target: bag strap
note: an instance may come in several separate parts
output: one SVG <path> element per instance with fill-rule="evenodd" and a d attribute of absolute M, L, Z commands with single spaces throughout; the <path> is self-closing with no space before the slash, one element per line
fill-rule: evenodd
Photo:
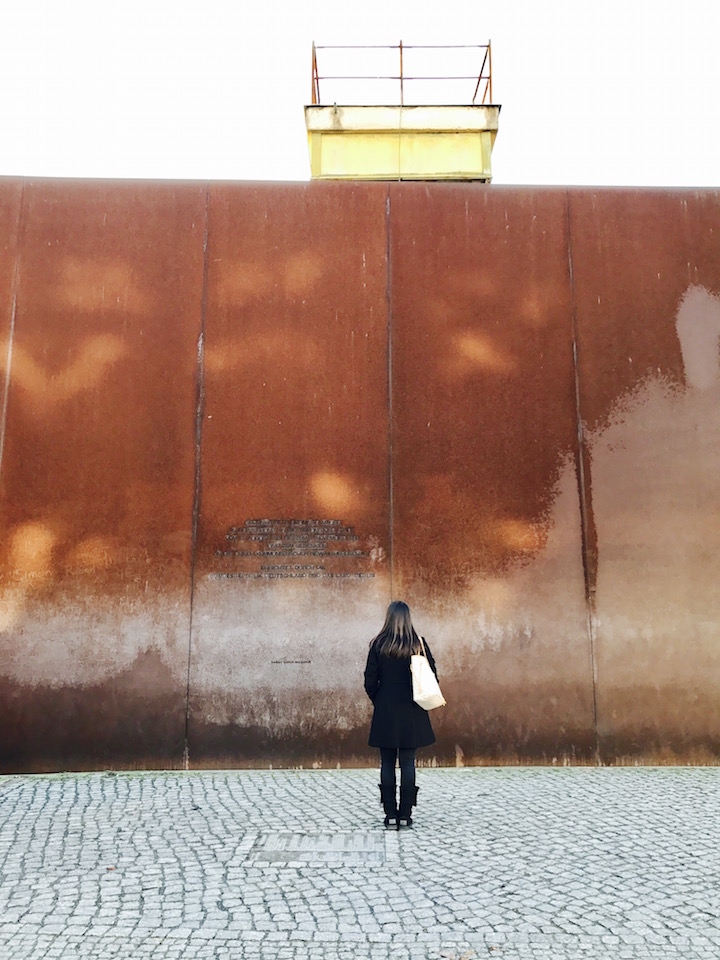
<path fill-rule="evenodd" d="M 418 634 L 418 637 L 421 643 L 422 651 L 423 656 L 427 659 L 427 653 L 425 647 L 424 640 L 422 636 Z"/>

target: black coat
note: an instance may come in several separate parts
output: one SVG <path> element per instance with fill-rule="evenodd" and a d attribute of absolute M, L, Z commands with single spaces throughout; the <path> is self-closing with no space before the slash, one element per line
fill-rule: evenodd
<path fill-rule="evenodd" d="M 369 652 L 364 677 L 365 689 L 374 706 L 369 738 L 369 746 L 381 748 L 417 748 L 429 745 L 436 742 L 428 713 L 413 701 L 409 658 L 398 658 L 378 654 L 373 643 Z M 436 676 L 437 672 L 431 651 L 425 642 L 425 648 L 429 662 Z"/>

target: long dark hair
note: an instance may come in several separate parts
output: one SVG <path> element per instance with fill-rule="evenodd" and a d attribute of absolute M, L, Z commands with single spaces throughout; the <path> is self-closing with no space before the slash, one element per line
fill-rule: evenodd
<path fill-rule="evenodd" d="M 418 635 L 413 627 L 408 605 L 401 601 L 392 601 L 388 608 L 383 628 L 371 642 L 371 646 L 375 645 L 378 653 L 399 658 L 405 658 L 420 652 L 421 647 Z"/>

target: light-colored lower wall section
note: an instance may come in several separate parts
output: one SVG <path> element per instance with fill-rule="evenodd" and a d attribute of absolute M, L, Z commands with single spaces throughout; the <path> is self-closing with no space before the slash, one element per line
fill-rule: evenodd
<path fill-rule="evenodd" d="M 598 534 L 599 561 L 597 590 L 599 699 L 599 732 L 614 753 L 631 757 L 640 749 L 668 759 L 687 757 L 703 763 L 715 758 L 720 719 L 717 679 L 720 675 L 720 591 L 716 588 L 720 566 L 720 376 L 720 298 L 712 297 L 704 287 L 690 286 L 677 308 L 676 321 L 686 376 L 685 386 L 679 386 L 661 373 L 652 374 L 611 408 L 607 424 L 595 429 L 590 437 L 594 511 Z"/>

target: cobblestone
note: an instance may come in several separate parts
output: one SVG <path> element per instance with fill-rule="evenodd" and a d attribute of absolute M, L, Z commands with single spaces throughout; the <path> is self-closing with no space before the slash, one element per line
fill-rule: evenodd
<path fill-rule="evenodd" d="M 377 796 L 377 772 L 366 770 L 88 774 L 0 777 L 0 956 L 9 960 L 244 960 L 479 960 L 706 960 L 720 958 L 720 768 L 471 768 L 419 770 L 419 804 L 413 830 L 384 832 Z"/>

